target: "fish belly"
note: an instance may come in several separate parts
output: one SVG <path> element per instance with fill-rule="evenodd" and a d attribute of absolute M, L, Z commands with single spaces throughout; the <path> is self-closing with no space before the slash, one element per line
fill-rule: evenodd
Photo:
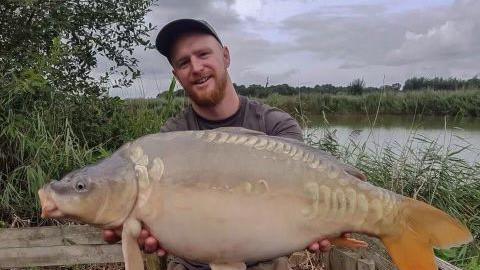
<path fill-rule="evenodd" d="M 242 191 L 202 189 L 163 186 L 155 195 L 153 205 L 161 206 L 147 215 L 142 219 L 167 251 L 178 256 L 195 261 L 207 263 L 236 262 L 253 262 L 273 258 L 306 248 L 314 240 L 326 235 L 339 234 L 343 225 L 334 221 L 324 222 L 320 220 L 311 218 L 308 213 L 311 209 L 310 203 L 302 196 L 296 196 L 288 191 L 262 194 L 246 194 Z"/>

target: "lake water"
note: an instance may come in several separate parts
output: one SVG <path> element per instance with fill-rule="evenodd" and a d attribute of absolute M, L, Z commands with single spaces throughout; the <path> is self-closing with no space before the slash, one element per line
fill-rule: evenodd
<path fill-rule="evenodd" d="M 361 115 L 351 115 L 337 115 L 317 116 L 309 117 L 310 123 L 306 131 L 312 133 L 315 137 L 324 136 L 325 127 L 328 126 L 329 130 L 334 132 L 335 137 L 339 143 L 344 145 L 353 141 L 357 143 L 366 143 L 368 149 L 377 152 L 389 146 L 395 149 L 399 149 L 408 142 L 412 142 L 412 147 L 425 147 L 425 143 L 420 140 L 425 137 L 428 141 L 434 141 L 439 145 L 443 146 L 451 151 L 469 146 L 466 150 L 461 151 L 457 156 L 473 163 L 480 162 L 480 118 L 471 118 L 455 119 L 452 117 L 424 117 L 388 115 L 379 115 L 375 121 L 374 116 L 368 117 Z M 327 125 L 325 119 L 329 122 Z"/>

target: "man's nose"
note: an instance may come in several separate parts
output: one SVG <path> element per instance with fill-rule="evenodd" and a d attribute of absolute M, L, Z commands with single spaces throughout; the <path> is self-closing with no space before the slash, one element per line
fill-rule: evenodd
<path fill-rule="evenodd" d="M 194 58 L 191 59 L 192 71 L 196 73 L 197 73 L 202 71 L 203 67 L 203 65 L 200 59 Z"/>

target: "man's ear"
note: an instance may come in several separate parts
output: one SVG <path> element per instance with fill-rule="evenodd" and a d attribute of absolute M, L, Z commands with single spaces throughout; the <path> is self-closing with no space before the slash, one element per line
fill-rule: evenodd
<path fill-rule="evenodd" d="M 227 46 L 224 46 L 223 49 L 223 54 L 225 66 L 225 68 L 228 68 L 230 64 L 230 57 L 229 50 Z"/>

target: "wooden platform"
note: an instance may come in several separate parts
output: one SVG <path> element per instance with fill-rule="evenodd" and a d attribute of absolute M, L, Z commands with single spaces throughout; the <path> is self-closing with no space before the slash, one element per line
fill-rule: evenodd
<path fill-rule="evenodd" d="M 22 228 L 6 229 L 0 229 L 0 268 L 5 269 L 38 266 L 52 266 L 109 263 L 123 262 L 123 258 L 120 244 L 107 244 L 102 239 L 101 230 L 90 226 L 76 225 L 74 226 L 57 226 Z M 323 265 L 325 270 L 391 270 L 396 269 L 391 262 L 379 253 L 366 250 L 355 252 L 345 250 L 333 249 L 328 253 L 313 254 L 306 252 L 294 253 L 290 258 L 291 263 L 305 269 L 312 269 L 307 264 Z M 153 255 L 146 256 L 147 270 L 165 268 L 166 262 Z M 459 270 L 459 269 L 437 258 L 437 263 L 442 270 Z"/>

